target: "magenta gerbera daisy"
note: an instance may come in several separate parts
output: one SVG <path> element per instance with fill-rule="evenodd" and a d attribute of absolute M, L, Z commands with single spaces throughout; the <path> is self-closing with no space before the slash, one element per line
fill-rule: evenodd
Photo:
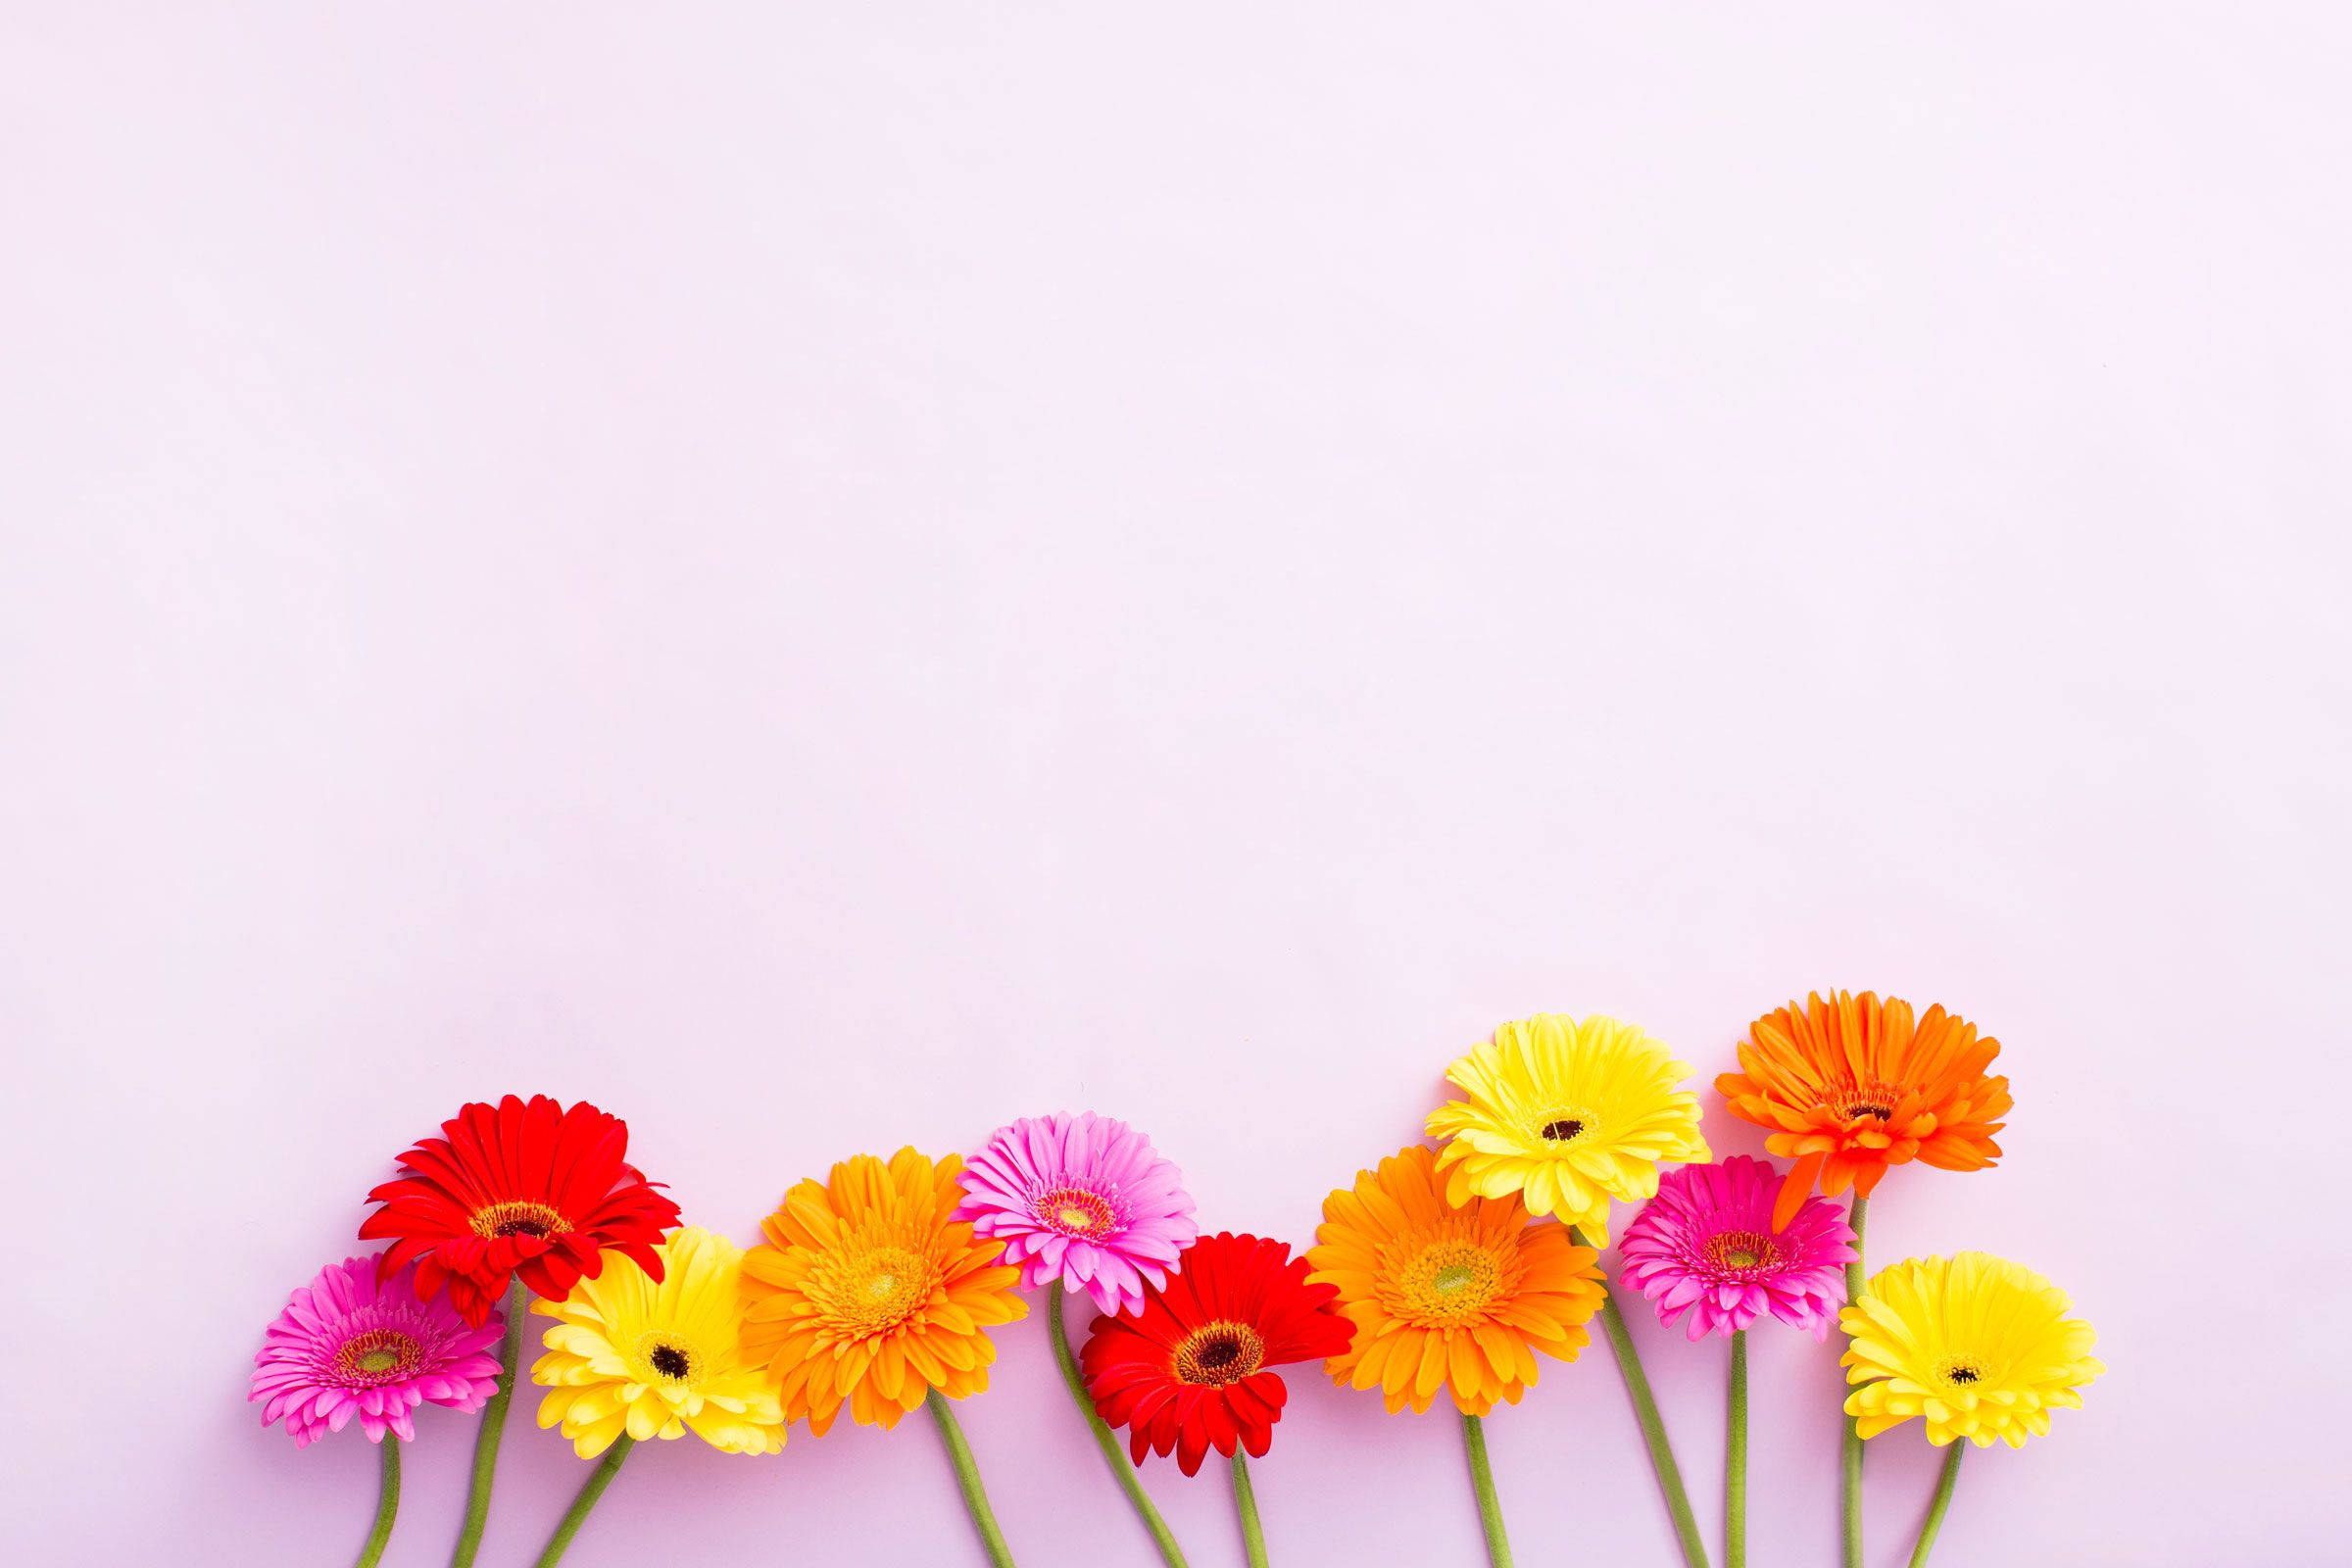
<path fill-rule="evenodd" d="M 364 1255 L 326 1266 L 310 1284 L 295 1291 L 256 1355 L 249 1398 L 264 1403 L 263 1425 L 283 1419 L 299 1447 L 344 1427 L 356 1416 L 370 1441 L 380 1443 L 388 1431 L 404 1441 L 415 1437 L 411 1411 L 424 1401 L 467 1411 L 480 1409 L 496 1390 L 499 1365 L 493 1350 L 504 1332 L 503 1316 L 494 1310 L 485 1325 L 469 1328 L 444 1295 L 419 1300 L 411 1264 L 378 1282 L 376 1257 Z"/>
<path fill-rule="evenodd" d="M 957 1177 L 966 1195 L 953 1217 L 972 1224 L 974 1236 L 1002 1240 L 1006 1263 L 1022 1268 L 1022 1285 L 1034 1289 L 1055 1279 L 1087 1292 L 1102 1313 L 1141 1311 L 1145 1287 L 1164 1285 L 1166 1270 L 1198 1237 L 1193 1204 L 1176 1166 L 1155 1152 L 1148 1138 L 1122 1121 L 1085 1112 L 1021 1119 L 998 1131 Z"/>
<path fill-rule="evenodd" d="M 1629 1226 L 1622 1241 L 1620 1280 L 1654 1300 L 1661 1323 L 1670 1326 L 1689 1309 L 1689 1339 L 1743 1331 L 1765 1311 L 1823 1340 L 1846 1296 L 1841 1265 L 1855 1258 L 1854 1237 L 1840 1206 L 1809 1197 L 1784 1229 L 1771 1224 L 1783 1178 L 1769 1161 L 1736 1155 L 1719 1163 L 1682 1166 L 1661 1176 L 1658 1192 Z"/>

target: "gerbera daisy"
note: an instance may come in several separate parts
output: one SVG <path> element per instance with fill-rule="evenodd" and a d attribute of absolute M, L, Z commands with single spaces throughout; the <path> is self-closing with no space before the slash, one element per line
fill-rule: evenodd
<path fill-rule="evenodd" d="M 357 1418 L 370 1442 L 381 1443 L 387 1434 L 414 1440 L 413 1411 L 423 1401 L 466 1411 L 481 1409 L 496 1389 L 497 1363 L 488 1352 L 505 1328 L 498 1318 L 478 1327 L 464 1323 L 445 1298 L 419 1298 L 410 1267 L 379 1280 L 376 1257 L 364 1256 L 329 1265 L 292 1295 L 282 1314 L 270 1326 L 252 1377 L 250 1400 L 262 1402 L 265 1426 L 282 1420 L 300 1448 Z"/>
<path fill-rule="evenodd" d="M 1288 1394 L 1272 1367 L 1344 1354 L 1355 1331 L 1335 1308 L 1336 1287 L 1307 1282 L 1308 1260 L 1291 1257 L 1288 1245 L 1244 1234 L 1221 1233 L 1199 1241 L 1134 1317 L 1097 1316 L 1082 1355 L 1086 1382 L 1100 1413 L 1111 1426 L 1129 1428 L 1131 1458 L 1139 1465 L 1147 1452 L 1176 1453 L 1182 1472 L 1195 1475 L 1208 1450 L 1263 1456 Z"/>
<path fill-rule="evenodd" d="M 1924 1564 L 1949 1502 L 1965 1440 L 1981 1447 L 2001 1441 L 2016 1448 L 2049 1430 L 2050 1410 L 2082 1407 L 2081 1391 L 2104 1372 L 2103 1363 L 2089 1353 L 2096 1339 L 2091 1324 L 2070 1315 L 2070 1298 L 2043 1276 L 2022 1265 L 1979 1251 L 1900 1262 L 1875 1274 L 1864 1297 L 1840 1314 L 1850 1344 L 1841 1361 L 1853 1390 L 1844 1406 L 1865 1440 L 1920 1416 L 1931 1444 L 1950 1448 L 1912 1562 Z"/>
<path fill-rule="evenodd" d="M 414 1259 L 419 1293 L 432 1296 L 446 1283 L 453 1301 L 468 1322 L 483 1323 L 513 1277 L 550 1300 L 564 1298 L 577 1279 L 597 1276 L 606 1250 L 631 1257 L 659 1280 L 661 1266 L 653 1245 L 679 1219 L 677 1206 L 625 1162 L 627 1124 L 582 1102 L 565 1110 L 553 1099 L 536 1095 L 527 1103 L 511 1094 L 497 1104 L 469 1103 L 443 1126 L 443 1137 L 422 1140 L 399 1160 L 406 1175 L 376 1187 L 368 1197 L 381 1205 L 361 1227 L 361 1239 L 392 1239 L 380 1265 L 386 1275 Z"/>
<path fill-rule="evenodd" d="M 1084 1290 L 1104 1314 L 1140 1310 L 1145 1284 L 1161 1285 L 1165 1269 L 1198 1235 L 1193 1200 L 1182 1188 L 1179 1168 L 1156 1153 L 1149 1140 L 1124 1122 L 1086 1112 L 1022 1119 L 999 1130 L 957 1177 L 965 1195 L 954 1217 L 971 1222 L 975 1236 L 1003 1241 L 1004 1261 L 1022 1268 L 1022 1286 L 1033 1289 L 1057 1280 Z"/>
<path fill-rule="evenodd" d="M 732 1242 L 698 1227 L 680 1229 L 655 1248 L 663 1270 L 658 1277 L 624 1255 L 595 1281 L 583 1281 L 564 1301 L 536 1300 L 531 1310 L 557 1321 L 542 1337 L 548 1351 L 531 1368 L 532 1381 L 549 1389 L 538 1409 L 538 1426 L 560 1428 L 581 1458 L 597 1457 L 617 1440 L 676 1439 L 691 1431 L 720 1451 L 751 1454 L 781 1451 L 786 1426 L 773 1380 L 764 1367 L 742 1354 L 739 1287 L 744 1251 Z"/>
<path fill-rule="evenodd" d="M 1518 1196 L 1533 1216 L 1552 1215 L 1583 1230 L 1595 1246 L 1607 1246 L 1610 1199 L 1644 1200 L 1656 1192 L 1658 1161 L 1707 1159 L 1695 1095 L 1677 1086 L 1693 1070 L 1636 1026 L 1598 1015 L 1579 1021 L 1564 1014 L 1544 1014 L 1499 1027 L 1492 1040 L 1451 1064 L 1446 1076 L 1466 1095 L 1431 1114 L 1426 1130 L 1446 1143 L 1437 1163 L 1447 1176 L 1449 1201 Z"/>
<path fill-rule="evenodd" d="M 1020 1119 L 998 1131 L 957 1178 L 966 1195 L 954 1217 L 972 1222 L 975 1236 L 1004 1242 L 1005 1262 L 1021 1266 L 1024 1287 L 1050 1289 L 1043 1313 L 1058 1368 L 1111 1471 L 1171 1568 L 1184 1561 L 1167 1527 L 1089 1397 L 1070 1348 L 1062 1302 L 1065 1281 L 1084 1290 L 1102 1313 L 1142 1310 L 1145 1287 L 1164 1284 L 1165 1270 L 1198 1236 L 1193 1203 L 1175 1164 L 1158 1155 L 1147 1138 L 1124 1122 L 1086 1112 Z"/>
<path fill-rule="evenodd" d="M 467 1322 L 483 1323 L 502 1295 L 514 1288 L 501 1358 L 501 1380 L 478 1428 L 468 1502 L 451 1568 L 470 1568 L 477 1555 L 518 1358 L 523 1312 L 520 1288 L 561 1300 L 580 1278 L 598 1276 L 606 1248 L 634 1260 L 659 1279 L 661 1266 L 653 1245 L 678 1220 L 677 1206 L 625 1162 L 626 1124 L 583 1102 L 565 1110 L 544 1095 L 524 1102 L 510 1094 L 497 1104 L 469 1103 L 443 1125 L 444 1137 L 423 1139 L 399 1160 L 407 1175 L 374 1188 L 368 1198 L 382 1205 L 362 1224 L 362 1239 L 391 1238 L 380 1267 L 387 1273 L 414 1260 L 417 1291 L 430 1296 L 444 1288 Z"/>
<path fill-rule="evenodd" d="M 1755 1020 L 1738 1051 L 1741 1071 L 1720 1075 L 1715 1083 L 1734 1114 L 1768 1130 L 1768 1151 L 1794 1159 L 1779 1200 L 1775 1224 L 1784 1225 L 1815 1184 L 1832 1198 L 1851 1187 L 1866 1199 L 1889 1166 L 1917 1159 L 1945 1170 L 1976 1170 L 1994 1163 L 2001 1152 L 1993 1139 L 2011 1105 L 2007 1079 L 1984 1073 L 1999 1053 L 1999 1043 L 1936 1004 L 1915 1023 L 1910 1003 L 1838 991 L 1830 1002 L 1815 992 L 1801 1009 L 1793 1003 Z"/>
<path fill-rule="evenodd" d="M 374 1257 L 362 1256 L 326 1266 L 310 1284 L 293 1292 L 286 1308 L 266 1332 L 264 1348 L 256 1355 L 249 1399 L 263 1403 L 263 1425 L 283 1420 L 299 1448 L 356 1419 L 382 1455 L 378 1509 L 356 1568 L 371 1568 L 379 1561 L 393 1527 L 400 1493 L 400 1442 L 415 1439 L 412 1411 L 424 1401 L 471 1412 L 484 1406 L 497 1388 L 498 1362 L 487 1352 L 504 1329 L 502 1320 L 469 1327 L 443 1298 L 419 1298 L 410 1268 L 381 1281 Z"/>
<path fill-rule="evenodd" d="M 532 1381 L 549 1389 L 537 1410 L 539 1427 L 559 1427 L 581 1458 L 606 1457 L 582 1488 L 539 1563 L 545 1568 L 558 1560 L 634 1444 L 650 1439 L 675 1440 L 690 1431 L 720 1451 L 743 1454 L 776 1453 L 785 1446 L 785 1419 L 771 1374 L 741 1352 L 743 1250 L 726 1238 L 689 1226 L 656 1247 L 662 1272 L 652 1275 L 631 1257 L 618 1257 L 598 1279 L 579 1283 L 565 1301 L 536 1301 L 532 1310 L 557 1321 L 542 1337 L 548 1351 L 531 1368 Z"/>
<path fill-rule="evenodd" d="M 1515 1196 L 1450 1204 L 1431 1151 L 1414 1145 L 1359 1174 L 1353 1188 L 1328 1195 L 1307 1278 L 1337 1288 L 1337 1308 L 1357 1327 L 1352 1345 L 1325 1364 L 1339 1386 L 1381 1391 L 1388 1409 L 1425 1411 L 1442 1389 L 1464 1415 L 1485 1416 L 1497 1400 L 1514 1404 L 1538 1376 L 1537 1351 L 1569 1362 L 1591 1342 L 1587 1327 L 1604 1297 L 1595 1250 L 1573 1244 L 1564 1225 L 1535 1222 Z"/>
<path fill-rule="evenodd" d="M 1621 1281 L 1652 1298 L 1662 1325 L 1671 1326 L 1687 1312 L 1690 1341 L 1718 1332 L 1731 1338 L 1726 1456 L 1726 1557 L 1730 1568 L 1744 1564 L 1748 1384 L 1745 1331 L 1764 1312 L 1825 1340 L 1837 1307 L 1847 1295 L 1840 1267 L 1856 1257 L 1853 1234 L 1838 1206 L 1809 1197 L 1785 1226 L 1775 1227 L 1772 1214 L 1782 1179 L 1769 1162 L 1736 1155 L 1718 1164 L 1685 1166 L 1662 1176 L 1657 1195 L 1628 1226 L 1622 1244 Z"/>
<path fill-rule="evenodd" d="M 1852 1234 L 1838 1206 L 1809 1198 L 1786 1225 L 1773 1224 L 1773 1207 L 1783 1182 L 1768 1161 L 1735 1155 L 1717 1164 L 1685 1166 L 1662 1176 L 1657 1195 L 1626 1229 L 1619 1279 L 1654 1301 L 1660 1322 L 1670 1327 L 1688 1311 L 1690 1339 L 1743 1331 L 1763 1312 L 1824 1340 L 1845 1294 L 1841 1268 L 1855 1256 Z"/>
<path fill-rule="evenodd" d="M 1493 1039 L 1449 1066 L 1446 1077 L 1467 1095 L 1431 1114 L 1426 1130 L 1447 1141 L 1438 1159 L 1449 1201 L 1518 1195 L 1532 1215 L 1555 1215 L 1573 1228 L 1577 1242 L 1606 1247 L 1611 1199 L 1647 1199 L 1657 1192 L 1659 1160 L 1707 1160 L 1695 1095 L 1677 1087 L 1692 1070 L 1638 1027 L 1609 1018 L 1544 1014 L 1497 1028 Z M 1705 1551 L 1639 1354 L 1615 1305 L 1604 1294 L 1600 1318 L 1642 1430 L 1687 1563 L 1702 1568 Z"/>
<path fill-rule="evenodd" d="M 954 1153 L 936 1162 L 906 1147 L 888 1161 L 864 1153 L 833 1166 L 826 1181 L 803 1180 L 761 1224 L 766 1240 L 744 1258 L 746 1353 L 765 1357 L 778 1380 L 787 1418 L 807 1418 L 813 1434 L 823 1435 L 846 1402 L 856 1422 L 889 1428 L 917 1406 L 928 1406 L 950 1451 L 968 1510 L 993 1560 L 1010 1562 L 949 1401 L 985 1390 L 996 1351 L 984 1330 L 1021 1317 L 1026 1308 L 1014 1292 L 1020 1271 L 1002 1262 L 1002 1244 L 974 1237 L 972 1224 L 955 1218 L 961 1162 Z"/>
<path fill-rule="evenodd" d="M 1539 1375 L 1534 1351 L 1572 1361 L 1591 1341 L 1587 1325 L 1604 1298 L 1596 1251 L 1573 1244 L 1563 1224 L 1534 1222 L 1516 1196 L 1449 1203 L 1432 1152 L 1416 1144 L 1359 1173 L 1352 1190 L 1335 1190 L 1326 1199 L 1307 1279 L 1337 1288 L 1337 1304 L 1357 1330 L 1349 1348 L 1326 1360 L 1326 1372 L 1342 1387 L 1381 1390 L 1388 1411 L 1424 1411 L 1444 1389 L 1460 1413 L 1490 1556 L 1507 1563 L 1509 1552 L 1486 1449 L 1483 1420 L 1497 1399 L 1514 1404 Z"/>

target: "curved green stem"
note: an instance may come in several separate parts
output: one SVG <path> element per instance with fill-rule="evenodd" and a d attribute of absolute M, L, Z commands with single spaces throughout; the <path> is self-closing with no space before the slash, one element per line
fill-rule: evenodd
<path fill-rule="evenodd" d="M 1747 1335 L 1743 1329 L 1732 1334 L 1727 1425 L 1725 1499 L 1725 1568 L 1744 1568 L 1746 1542 L 1746 1494 L 1748 1432 L 1748 1371 Z"/>
<path fill-rule="evenodd" d="M 634 1441 L 625 1432 L 615 1439 L 577 1494 L 537 1561 L 536 1568 L 553 1568 L 561 1559 L 592 1509 L 608 1488 L 634 1445 Z"/>
<path fill-rule="evenodd" d="M 486 1522 L 498 1454 L 516 1374 L 529 1294 L 518 1278 L 512 1283 L 505 1304 L 506 1326 L 497 1390 L 483 1407 L 473 1454 L 470 1485 L 464 1522 L 452 1560 L 452 1568 L 472 1568 Z"/>
<path fill-rule="evenodd" d="M 1843 1568 L 1862 1568 L 1863 1550 L 1862 1494 L 1863 1443 L 1856 1418 L 1847 1415 L 1841 1442 L 1841 1532 Z M 1865 1272 L 1862 1256 L 1867 1200 L 1857 1191 L 1851 1201 L 1848 1222 L 1854 1234 L 1855 1259 L 1846 1265 L 1847 1304 L 1859 1304 L 1865 1293 Z M 1845 1399 L 1841 1373 L 1840 1405 Z"/>
<path fill-rule="evenodd" d="M 1491 1568 L 1513 1568 L 1513 1561 L 1494 1483 L 1481 1417 L 1465 1412 L 1462 1417 L 1467 1450 Z"/>
<path fill-rule="evenodd" d="M 1964 1441 L 1955 1439 L 1949 1446 L 1930 1509 L 1924 1522 L 1910 1560 L 1910 1568 L 1925 1568 L 1950 1503 L 1961 1460 L 1967 1445 Z"/>
<path fill-rule="evenodd" d="M 1248 1471 L 1244 1449 L 1237 1446 L 1232 1457 L 1232 1482 L 1249 1568 L 1268 1568 L 1268 1560 L 1252 1485 Z"/>
<path fill-rule="evenodd" d="M 388 1432 L 378 1446 L 381 1450 L 381 1478 L 378 1508 L 371 1531 L 354 1568 L 376 1568 L 392 1532 L 399 1501 L 401 1481 L 400 1438 Z"/>
<path fill-rule="evenodd" d="M 1056 1364 L 1075 1403 L 1084 1417 L 1106 1463 L 1154 1542 L 1167 1568 L 1188 1568 L 1187 1562 L 1169 1528 L 1144 1489 L 1136 1466 L 1131 1463 L 1107 1424 L 1102 1419 L 1086 1387 L 1069 1344 L 1063 1309 L 1064 1289 L 1058 1278 L 1049 1286 L 1045 1312 Z"/>
<path fill-rule="evenodd" d="M 946 1397 L 935 1387 L 927 1392 L 926 1403 L 937 1424 L 955 1469 L 965 1506 L 994 1568 L 1014 1568 L 1014 1561 L 985 1494 L 971 1450 Z"/>
<path fill-rule="evenodd" d="M 1652 1467 L 1666 1499 L 1687 1568 L 1707 1568 L 1707 1555 L 1646 1375 L 1612 1293 L 1604 1286 L 1600 1317 L 1645 1441 Z M 1595 1246 L 1579 1227 L 1573 1234 L 1579 1245 Z"/>

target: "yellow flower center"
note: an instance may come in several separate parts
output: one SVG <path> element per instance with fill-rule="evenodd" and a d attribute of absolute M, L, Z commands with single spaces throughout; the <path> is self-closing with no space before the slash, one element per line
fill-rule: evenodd
<path fill-rule="evenodd" d="M 1254 1373 L 1262 1363 L 1264 1344 L 1257 1332 L 1246 1324 L 1221 1319 L 1195 1330 L 1175 1348 L 1172 1368 L 1177 1379 L 1193 1385 L 1219 1387 L 1242 1381 Z"/>
<path fill-rule="evenodd" d="M 1492 1250 L 1471 1241 L 1457 1238 L 1431 1242 L 1398 1267 L 1393 1266 L 1381 1283 L 1384 1303 L 1395 1316 L 1421 1328 L 1450 1326 L 1484 1319 L 1502 1285 L 1501 1267 Z"/>
<path fill-rule="evenodd" d="M 1579 1105 L 1552 1106 L 1541 1112 L 1532 1120 L 1537 1141 L 1548 1152 L 1557 1152 L 1571 1146 L 1588 1141 L 1593 1136 L 1598 1119 L 1590 1108 Z"/>
<path fill-rule="evenodd" d="M 1704 1250 L 1708 1260 L 1719 1269 L 1734 1272 L 1760 1269 L 1772 1263 L 1777 1255 L 1770 1238 L 1754 1231 L 1726 1231 L 1707 1239 Z"/>
<path fill-rule="evenodd" d="M 563 1214 L 546 1204 L 524 1200 L 494 1202 L 476 1210 L 470 1217 L 470 1225 L 476 1235 L 485 1239 L 522 1235 L 545 1238 L 563 1234 L 572 1228 Z"/>
<path fill-rule="evenodd" d="M 928 1301 L 938 1281 L 938 1270 L 924 1255 L 903 1245 L 886 1243 L 853 1248 L 827 1259 L 810 1282 L 809 1295 L 831 1327 L 856 1339 L 885 1333 L 907 1321 Z"/>
<path fill-rule="evenodd" d="M 1985 1358 L 1978 1355 L 1946 1355 L 1940 1359 L 1936 1368 L 1937 1378 L 1956 1392 L 1968 1392 L 1987 1378 L 1989 1371 Z"/>
<path fill-rule="evenodd" d="M 1041 1223 L 1063 1235 L 1084 1240 L 1098 1240 L 1115 1228 L 1116 1216 L 1109 1202 L 1099 1194 L 1080 1188 L 1061 1188 L 1046 1193 L 1035 1201 L 1031 1210 Z"/>
<path fill-rule="evenodd" d="M 343 1344 L 336 1352 L 336 1369 L 345 1383 L 358 1387 L 374 1387 L 411 1375 L 420 1359 L 420 1348 L 415 1338 L 391 1328 L 364 1331 Z"/>

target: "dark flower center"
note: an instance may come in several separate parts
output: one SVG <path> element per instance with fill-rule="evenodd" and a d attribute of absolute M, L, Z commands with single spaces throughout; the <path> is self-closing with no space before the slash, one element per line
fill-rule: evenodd
<path fill-rule="evenodd" d="M 683 1350 L 667 1345 L 657 1345 L 648 1355 L 649 1362 L 658 1373 L 666 1378 L 683 1379 L 690 1369 L 690 1359 Z"/>
<path fill-rule="evenodd" d="M 1857 1102 L 1846 1106 L 1845 1113 L 1849 1119 L 1865 1116 L 1871 1116 L 1882 1122 L 1891 1120 L 1892 1108 L 1886 1105 L 1868 1102 Z"/>
<path fill-rule="evenodd" d="M 1978 1381 L 1981 1375 L 1977 1369 L 1966 1365 L 1952 1367 L 1947 1375 L 1952 1382 L 1965 1385 Z"/>
<path fill-rule="evenodd" d="M 1540 1131 L 1544 1140 L 1562 1142 L 1571 1141 L 1581 1136 L 1584 1130 L 1584 1121 L 1574 1118 L 1560 1118 L 1545 1123 Z"/>
<path fill-rule="evenodd" d="M 1233 1322 L 1215 1322 L 1196 1330 L 1177 1347 L 1172 1367 L 1179 1380 L 1194 1385 L 1217 1387 L 1239 1382 L 1254 1373 L 1263 1361 L 1263 1339 L 1250 1326 Z"/>
<path fill-rule="evenodd" d="M 571 1228 L 562 1213 L 547 1204 L 528 1200 L 508 1200 L 487 1204 L 470 1215 L 470 1225 L 475 1234 L 486 1239 L 524 1236 L 541 1239 L 564 1233 Z"/>

